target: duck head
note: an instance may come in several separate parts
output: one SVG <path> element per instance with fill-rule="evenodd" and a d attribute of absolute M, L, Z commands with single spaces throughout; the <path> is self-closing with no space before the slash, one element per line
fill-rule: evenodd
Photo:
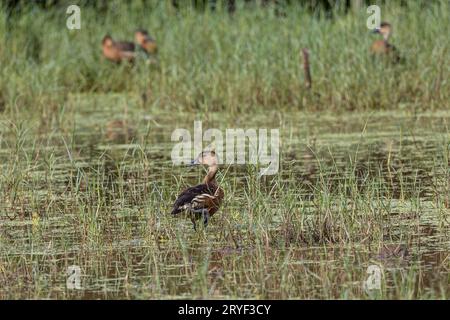
<path fill-rule="evenodd" d="M 107 47 L 109 48 L 113 46 L 114 42 L 111 36 L 109 35 L 105 35 L 102 41 L 102 45 L 103 47 Z"/>
<path fill-rule="evenodd" d="M 135 40 L 138 44 L 142 45 L 146 42 L 144 41 L 152 40 L 153 42 L 153 39 L 146 30 L 142 29 L 139 29 L 135 31 Z"/>
<path fill-rule="evenodd" d="M 387 22 L 382 22 L 380 25 L 380 27 L 373 30 L 374 34 L 375 33 L 381 34 L 386 41 L 388 40 L 392 32 L 392 25 Z"/>
<path fill-rule="evenodd" d="M 213 150 L 209 151 L 203 151 L 198 157 L 193 160 L 192 159 L 191 165 L 206 165 L 209 167 L 214 167 L 218 165 L 218 158 L 216 152 Z"/>

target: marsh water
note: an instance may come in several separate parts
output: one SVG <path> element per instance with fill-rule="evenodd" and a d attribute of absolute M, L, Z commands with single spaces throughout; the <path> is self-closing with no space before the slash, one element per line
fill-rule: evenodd
<path fill-rule="evenodd" d="M 72 96 L 66 110 L 46 119 L 25 120 L 13 124 L 0 118 L 1 203 L 0 210 L 0 298 L 279 298 L 448 298 L 450 293 L 450 226 L 449 222 L 450 162 L 450 113 L 445 111 L 353 112 L 312 114 L 295 111 L 225 115 L 220 112 L 197 113 L 156 110 L 140 106 L 139 99 L 120 95 L 86 96 Z M 170 157 L 173 144 L 171 134 L 175 128 L 185 128 L 192 132 L 194 120 L 202 120 L 204 128 L 255 128 L 280 129 L 280 172 L 273 176 L 258 177 L 258 168 L 253 165 L 222 165 L 219 179 L 226 193 L 225 203 L 206 229 L 195 233 L 189 219 L 169 217 L 170 207 L 182 187 L 201 182 L 204 169 L 173 165 Z M 371 265 L 380 271 L 380 285 L 368 289 L 363 287 L 374 275 L 368 271 Z M 328 223 L 315 223 L 315 215 L 322 215 Z M 330 224 L 330 231 L 314 230 Z M 296 228 L 303 225 L 305 229 L 300 233 Z M 77 273 L 69 266 L 79 266 Z M 77 276 L 80 282 L 70 282 Z M 109 123 L 120 120 L 116 126 Z"/>

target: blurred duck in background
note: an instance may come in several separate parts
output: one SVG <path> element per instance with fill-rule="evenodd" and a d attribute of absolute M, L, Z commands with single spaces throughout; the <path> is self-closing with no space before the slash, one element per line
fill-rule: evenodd
<path fill-rule="evenodd" d="M 381 56 L 389 58 L 392 62 L 396 63 L 400 62 L 400 56 L 398 51 L 396 47 L 389 43 L 389 39 L 392 33 L 392 25 L 387 22 L 381 22 L 380 27 L 373 30 L 374 33 L 381 34 L 383 37 L 383 39 L 374 41 L 370 49 L 371 53 L 376 56 Z"/>
<path fill-rule="evenodd" d="M 114 41 L 110 35 L 106 35 L 102 41 L 102 46 L 103 54 L 105 58 L 116 63 L 120 63 L 123 61 L 134 62 L 136 56 L 135 49 L 135 44 L 131 42 L 123 41 Z"/>
<path fill-rule="evenodd" d="M 138 45 L 149 55 L 156 55 L 158 50 L 158 48 L 155 39 L 149 35 L 149 34 L 146 30 L 142 29 L 138 29 L 135 33 L 135 40 Z"/>
<path fill-rule="evenodd" d="M 125 119 L 117 119 L 108 122 L 106 126 L 106 130 L 105 135 L 107 140 L 117 143 L 130 143 L 136 136 L 136 131 L 129 121 Z"/>

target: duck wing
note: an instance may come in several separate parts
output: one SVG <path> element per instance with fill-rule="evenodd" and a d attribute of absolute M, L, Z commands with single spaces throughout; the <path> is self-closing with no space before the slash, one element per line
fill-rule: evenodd
<path fill-rule="evenodd" d="M 135 44 L 131 42 L 123 41 L 119 42 L 116 42 L 115 44 L 118 49 L 122 51 L 134 51 L 135 49 Z"/>
<path fill-rule="evenodd" d="M 181 193 L 177 198 L 173 206 L 171 214 L 175 215 L 185 210 L 186 209 L 186 205 L 197 204 L 199 203 L 201 199 L 205 199 L 212 196 L 213 198 L 218 186 L 214 186 L 205 184 L 200 184 L 195 186 L 188 188 Z"/>

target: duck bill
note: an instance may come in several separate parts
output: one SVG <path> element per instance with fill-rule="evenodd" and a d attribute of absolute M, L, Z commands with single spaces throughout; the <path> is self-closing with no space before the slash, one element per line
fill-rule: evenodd
<path fill-rule="evenodd" d="M 197 159 L 199 158 L 192 160 L 188 166 L 190 167 L 195 166 L 200 164 L 199 160 Z"/>

